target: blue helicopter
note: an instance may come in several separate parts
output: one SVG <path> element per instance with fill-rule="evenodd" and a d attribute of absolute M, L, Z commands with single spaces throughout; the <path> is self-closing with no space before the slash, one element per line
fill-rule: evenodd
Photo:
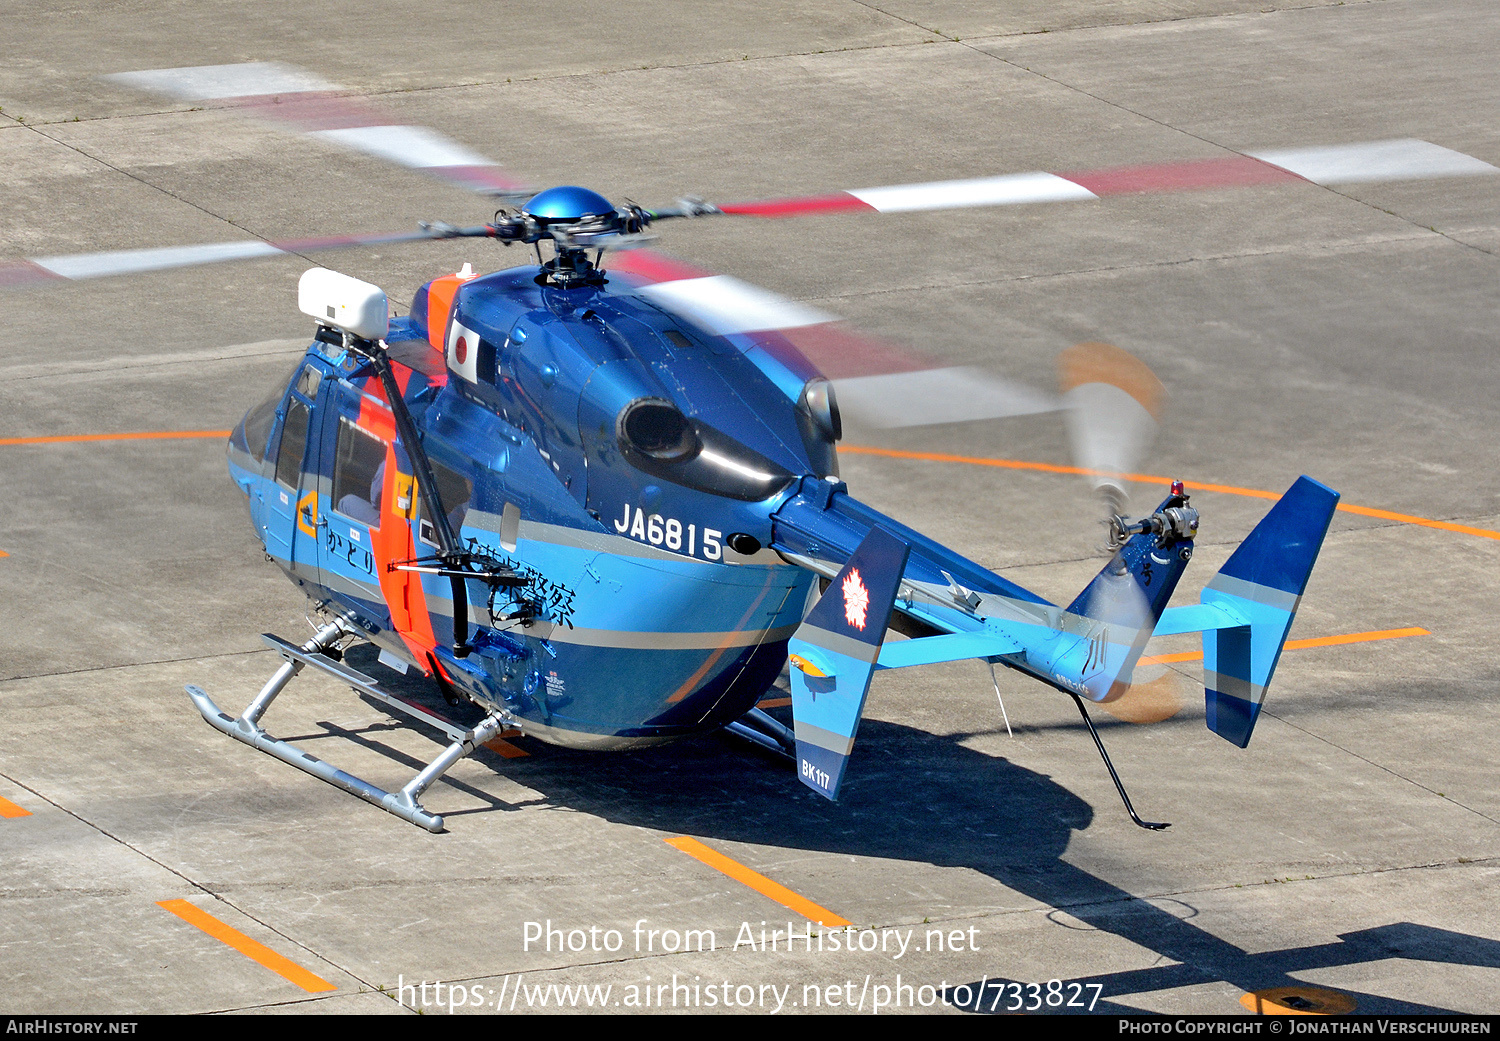
<path fill-rule="evenodd" d="M 874 671 L 973 658 L 1019 671 L 1073 698 L 1134 821 L 1160 829 L 1134 812 L 1085 707 L 1122 696 L 1151 636 L 1203 632 L 1208 728 L 1241 748 L 1249 739 L 1339 495 L 1304 476 L 1270 510 L 1190 606 L 1167 606 L 1192 554 L 1200 517 L 1179 483 L 1149 514 L 1131 519 L 1112 509 L 1110 559 L 1070 604 L 1054 604 L 857 500 L 838 475 L 841 405 L 833 385 L 799 347 L 797 330 L 820 327 L 825 316 L 640 250 L 654 225 L 673 219 L 1097 198 L 1078 175 L 1029 174 L 720 207 L 690 198 L 654 211 L 571 185 L 546 190 L 472 228 L 433 223 L 412 234 L 297 243 L 252 243 L 24 261 L 0 270 L 1 281 L 78 277 L 359 243 L 467 237 L 535 247 L 537 263 L 481 276 L 466 268 L 424 284 L 398 319 L 380 288 L 319 267 L 302 276 L 298 305 L 317 325 L 314 339 L 291 373 L 242 419 L 229 441 L 229 467 L 268 555 L 312 600 L 327 622 L 303 645 L 265 636 L 285 661 L 240 716 L 224 713 L 200 687 L 187 688 L 204 719 L 224 732 L 436 833 L 444 821 L 421 806 L 421 794 L 458 760 L 507 730 L 576 749 L 628 749 L 724 728 L 794 759 L 800 782 L 830 800 L 839 794 Z M 442 730 L 452 743 L 400 791 L 385 791 L 269 735 L 259 722 L 278 694 L 309 666 Z M 259 108 L 276 86 L 273 118 L 520 203 L 496 168 L 425 131 L 350 119 L 347 102 L 286 67 L 235 66 L 128 75 L 123 82 Z M 341 659 L 351 641 L 374 643 L 387 666 L 431 675 L 449 698 L 479 705 L 485 719 L 469 729 L 397 696 Z M 964 374 L 926 369 L 839 384 L 839 394 L 865 414 L 919 409 Z M 790 662 L 792 728 L 756 707 Z M 1129 382 L 1102 376 L 1077 387 L 1105 413 L 1132 394 Z M 1297 175 L 1286 166 L 1258 159 L 1268 180 Z M 339 128 L 317 129 L 337 101 Z"/>
<path fill-rule="evenodd" d="M 268 553 L 333 621 L 302 648 L 271 638 L 287 662 L 240 718 L 222 713 L 201 689 L 188 688 L 205 719 L 233 735 L 434 831 L 443 825 L 417 798 L 451 763 L 506 728 L 574 748 L 617 749 L 653 744 L 727 726 L 795 756 L 801 781 L 827 798 L 837 797 L 874 670 L 977 657 L 1024 672 L 1077 698 L 1118 698 L 1152 633 L 1204 630 L 1210 729 L 1244 746 L 1338 497 L 1306 477 L 1294 486 L 1211 582 L 1200 607 L 1166 608 L 1191 554 L 1199 518 L 1179 486 L 1146 518 L 1114 521 L 1117 548 L 1099 575 L 1069 606 L 1054 605 L 852 498 L 836 470 L 841 418 L 832 386 L 789 345 L 713 332 L 666 304 L 661 282 L 601 269 L 588 252 L 680 212 L 618 207 L 583 187 L 546 190 L 489 225 L 441 233 L 554 245 L 550 261 L 480 277 L 462 271 L 421 287 L 407 316 L 392 321 L 380 289 L 321 268 L 303 276 L 298 302 L 318 323 L 318 336 L 287 382 L 247 415 L 230 439 L 229 465 Z M 335 647 L 352 636 L 375 643 L 390 663 L 413 665 L 489 713 L 400 793 L 384 792 L 265 734 L 257 720 L 298 666 L 315 665 L 378 697 L 378 684 L 337 661 Z M 791 660 L 792 732 L 755 706 Z M 819 578 L 830 582 L 807 611 Z M 909 638 L 886 643 L 890 627 Z"/>

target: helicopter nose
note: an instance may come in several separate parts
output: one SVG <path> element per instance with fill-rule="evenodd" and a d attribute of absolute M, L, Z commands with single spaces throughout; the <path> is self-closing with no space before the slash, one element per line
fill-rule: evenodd
<path fill-rule="evenodd" d="M 545 224 L 575 222 L 586 216 L 612 213 L 615 207 L 603 196 L 591 190 L 578 186 L 557 186 L 543 191 L 532 197 L 522 209 L 525 214 Z"/>

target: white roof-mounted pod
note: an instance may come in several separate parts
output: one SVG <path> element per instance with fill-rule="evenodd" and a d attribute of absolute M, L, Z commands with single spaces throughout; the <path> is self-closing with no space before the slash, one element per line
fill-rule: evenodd
<path fill-rule="evenodd" d="M 383 339 L 388 332 L 389 310 L 387 295 L 379 287 L 324 268 L 313 268 L 304 273 L 299 282 L 298 295 L 299 309 L 322 324 L 348 333 L 357 338 L 374 341 Z"/>

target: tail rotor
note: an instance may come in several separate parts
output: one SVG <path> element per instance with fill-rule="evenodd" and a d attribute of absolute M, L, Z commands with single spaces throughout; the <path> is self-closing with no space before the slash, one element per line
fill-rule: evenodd
<path fill-rule="evenodd" d="M 1128 478 L 1153 444 L 1166 396 L 1164 386 L 1145 363 L 1122 349 L 1106 343 L 1084 342 L 1067 349 L 1058 358 L 1060 389 L 1075 464 L 1084 469 L 1105 510 L 1105 524 L 1126 513 L 1129 500 Z M 1120 540 L 1112 533 L 1108 548 L 1113 549 Z"/>

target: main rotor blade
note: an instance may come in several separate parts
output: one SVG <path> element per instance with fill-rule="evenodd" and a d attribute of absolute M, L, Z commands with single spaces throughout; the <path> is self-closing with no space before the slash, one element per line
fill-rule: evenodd
<path fill-rule="evenodd" d="M 272 61 L 130 72 L 103 77 L 108 81 L 180 100 L 209 103 L 228 108 L 240 108 L 293 130 L 406 167 L 482 194 L 508 196 L 529 194 L 521 183 L 506 174 L 499 165 L 429 128 L 394 123 L 388 115 L 314 73 Z"/>
<path fill-rule="evenodd" d="M 1497 174 L 1500 169 L 1479 159 L 1425 141 L 1402 139 L 1350 144 L 1277 150 L 1193 160 L 1065 173 L 1028 172 L 983 178 L 858 189 L 814 196 L 775 199 L 718 206 L 722 213 L 777 218 L 838 211 L 860 210 L 887 213 L 1051 202 L 1096 200 L 1104 196 L 1304 182 L 1328 186 L 1374 182 Z"/>
<path fill-rule="evenodd" d="M 78 254 L 66 256 L 38 257 L 0 263 L 0 287 L 22 287 L 62 280 L 76 281 L 278 255 L 299 255 L 311 252 L 437 238 L 442 236 L 425 231 L 311 238 L 272 241 L 251 240 Z"/>
<path fill-rule="evenodd" d="M 711 334 L 736 338 L 745 352 L 764 351 L 800 382 L 822 375 L 832 380 L 845 424 L 870 429 L 949 423 L 1055 411 L 1062 407 L 1061 398 L 1005 380 L 973 367 L 947 367 L 886 342 L 847 329 L 838 317 L 785 298 L 757 286 L 690 266 L 645 249 L 615 256 L 610 266 L 611 274 L 628 273 L 648 300 Z"/>

